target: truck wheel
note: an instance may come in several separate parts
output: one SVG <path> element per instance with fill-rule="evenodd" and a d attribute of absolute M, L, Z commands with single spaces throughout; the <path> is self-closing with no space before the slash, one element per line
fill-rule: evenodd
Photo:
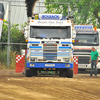
<path fill-rule="evenodd" d="M 29 68 L 30 69 L 26 69 L 27 67 L 27 56 L 25 56 L 25 76 L 28 77 L 32 77 L 33 75 L 33 69 Z"/>
<path fill-rule="evenodd" d="M 60 69 L 59 73 L 59 77 L 66 77 L 66 70 L 67 69 L 63 68 L 61 69 Z"/>
<path fill-rule="evenodd" d="M 25 69 L 25 76 L 28 77 L 32 77 L 33 75 L 33 70 L 31 69 Z"/>
<path fill-rule="evenodd" d="M 98 74 L 100 74 L 100 69 L 98 69 Z"/>
<path fill-rule="evenodd" d="M 37 76 L 37 69 L 33 69 L 33 76 Z"/>
<path fill-rule="evenodd" d="M 69 78 L 73 78 L 73 70 L 67 69 L 66 74 L 67 77 Z"/>

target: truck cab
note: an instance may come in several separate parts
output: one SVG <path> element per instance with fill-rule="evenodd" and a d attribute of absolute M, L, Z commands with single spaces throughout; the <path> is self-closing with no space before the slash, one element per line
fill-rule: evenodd
<path fill-rule="evenodd" d="M 39 14 L 35 16 L 34 17 L 34 18 L 30 20 L 30 21 L 29 25 L 25 28 L 25 36 L 27 43 L 27 51 L 26 66 L 25 71 L 26 69 L 26 76 L 32 76 L 37 75 L 37 71 L 41 70 L 46 70 L 50 69 L 51 70 L 55 69 L 55 70 L 59 71 L 59 76 L 69 77 L 73 77 L 73 46 L 72 41 L 74 37 L 75 39 L 75 34 L 76 32 L 72 28 L 72 24 L 70 20 L 63 20 L 63 15 L 61 14 Z"/>
<path fill-rule="evenodd" d="M 73 51 L 75 56 L 78 56 L 78 69 L 84 69 L 82 70 L 91 69 L 91 64 L 89 64 L 90 55 L 91 51 L 91 47 L 95 47 L 95 48 L 100 54 L 100 48 L 99 50 L 100 43 L 99 38 L 100 40 L 100 34 L 99 36 L 100 32 L 98 30 L 94 30 L 93 25 L 76 25 L 74 26 L 76 31 L 76 36 L 75 40 L 73 44 L 74 45 L 73 50 L 75 51 Z M 98 62 L 97 68 L 100 69 L 99 63 Z"/>

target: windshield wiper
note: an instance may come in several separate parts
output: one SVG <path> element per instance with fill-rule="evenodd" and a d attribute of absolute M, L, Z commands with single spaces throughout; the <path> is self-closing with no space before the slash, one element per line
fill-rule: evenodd
<path fill-rule="evenodd" d="M 50 38 L 57 39 L 62 39 L 59 37 L 52 37 Z"/>

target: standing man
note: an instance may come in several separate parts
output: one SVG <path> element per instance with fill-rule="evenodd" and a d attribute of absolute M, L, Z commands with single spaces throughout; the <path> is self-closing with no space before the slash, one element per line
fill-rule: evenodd
<path fill-rule="evenodd" d="M 95 76 L 97 76 L 97 66 L 96 66 L 98 63 L 99 55 L 97 51 L 96 51 L 94 47 L 92 47 L 91 50 L 90 59 L 89 63 L 91 63 L 91 72 L 90 76 L 92 76 L 93 72 L 93 66 L 95 66 Z"/>

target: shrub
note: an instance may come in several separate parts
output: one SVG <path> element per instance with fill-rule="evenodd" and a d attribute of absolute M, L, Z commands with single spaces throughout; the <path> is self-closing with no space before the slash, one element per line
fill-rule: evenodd
<path fill-rule="evenodd" d="M 10 51 L 10 65 L 11 66 L 7 67 L 7 49 L 3 50 L 4 51 L 0 50 L 0 69 L 15 69 L 16 63 L 16 55 L 18 55 L 18 53 L 16 52 Z"/>

